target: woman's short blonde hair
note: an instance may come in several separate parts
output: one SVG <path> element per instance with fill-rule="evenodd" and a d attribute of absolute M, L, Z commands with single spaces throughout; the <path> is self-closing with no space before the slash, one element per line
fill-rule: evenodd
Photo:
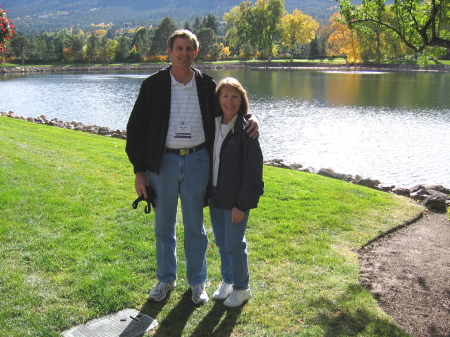
<path fill-rule="evenodd" d="M 216 88 L 215 98 L 217 109 L 217 116 L 224 115 L 220 107 L 219 98 L 220 98 L 220 94 L 223 88 L 228 87 L 234 89 L 240 93 L 241 97 L 241 105 L 237 115 L 243 116 L 247 116 L 249 109 L 249 102 L 246 90 L 244 88 L 240 82 L 236 79 L 232 77 L 228 77 L 219 81 L 219 82 Z"/>

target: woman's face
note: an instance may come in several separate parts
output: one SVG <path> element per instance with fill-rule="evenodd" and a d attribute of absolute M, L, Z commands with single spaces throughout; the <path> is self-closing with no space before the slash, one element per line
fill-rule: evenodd
<path fill-rule="evenodd" d="M 220 106 L 223 113 L 223 119 L 226 123 L 230 121 L 235 117 L 239 110 L 242 102 L 241 94 L 236 89 L 226 86 L 222 88 L 220 93 L 219 100 Z"/>

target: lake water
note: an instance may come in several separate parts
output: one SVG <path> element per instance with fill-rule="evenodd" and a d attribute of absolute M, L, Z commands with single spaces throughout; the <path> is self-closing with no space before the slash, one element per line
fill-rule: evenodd
<path fill-rule="evenodd" d="M 434 72 L 363 72 L 279 69 L 281 70 L 213 70 L 206 72 L 218 80 L 226 76 L 237 77 L 248 91 L 252 113 L 258 116 L 261 126 L 261 144 L 265 159 L 283 158 L 287 163 L 296 163 L 317 168 L 331 168 L 338 172 L 379 179 L 383 185 L 411 186 L 417 184 L 441 184 L 450 188 L 450 74 Z M 108 73 L 69 73 L 16 75 L 12 74 L 0 75 L 1 92 L 0 111 L 14 111 L 18 116 L 36 117 L 42 115 L 67 121 L 77 121 L 124 130 L 140 86 L 149 73 L 127 72 Z"/>

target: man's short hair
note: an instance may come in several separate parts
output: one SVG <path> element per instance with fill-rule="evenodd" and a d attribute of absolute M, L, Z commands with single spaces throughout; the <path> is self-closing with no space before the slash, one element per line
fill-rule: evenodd
<path fill-rule="evenodd" d="M 199 43 L 197 38 L 195 34 L 189 31 L 189 30 L 184 29 L 182 30 L 176 30 L 169 38 L 167 44 L 169 49 L 172 50 L 173 48 L 174 42 L 176 38 L 184 38 L 188 39 L 192 42 L 194 49 L 194 51 L 197 51 L 199 47 Z"/>

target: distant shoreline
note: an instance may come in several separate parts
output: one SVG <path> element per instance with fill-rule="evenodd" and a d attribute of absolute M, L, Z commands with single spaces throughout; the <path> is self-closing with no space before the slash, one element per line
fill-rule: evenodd
<path fill-rule="evenodd" d="M 374 64 L 343 64 L 299 62 L 251 62 L 229 63 L 205 63 L 197 62 L 193 66 L 200 69 L 212 69 L 216 70 L 225 69 L 291 69 L 300 70 L 305 69 L 312 70 L 316 69 L 325 70 L 366 71 L 407 71 L 430 72 L 450 72 L 450 65 L 431 65 L 421 68 L 417 65 Z M 135 65 L 127 64 L 84 65 L 76 66 L 16 66 L 0 67 L 0 73 L 6 74 L 9 73 L 40 73 L 73 72 L 113 71 L 128 70 L 132 71 L 136 70 L 159 69 L 166 67 L 166 64 L 139 64 Z"/>

